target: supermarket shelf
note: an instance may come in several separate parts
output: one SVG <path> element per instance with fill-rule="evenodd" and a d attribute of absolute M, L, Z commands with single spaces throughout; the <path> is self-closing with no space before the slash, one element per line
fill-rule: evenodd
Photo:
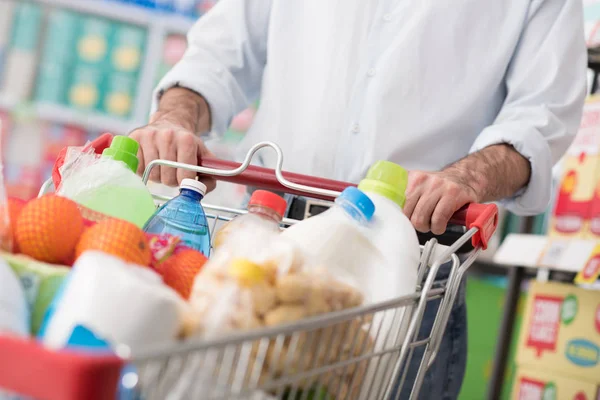
<path fill-rule="evenodd" d="M 38 3 L 44 5 L 64 8 L 83 13 L 87 13 L 120 21 L 148 27 L 152 26 L 156 26 L 172 33 L 187 33 L 195 21 L 190 18 L 164 13 L 134 5 L 114 1 L 104 0 L 33 0 Z"/>
<path fill-rule="evenodd" d="M 97 113 L 90 113 L 77 110 L 66 106 L 50 104 L 22 103 L 16 101 L 6 96 L 0 95 L 0 110 L 4 110 L 14 112 L 21 109 L 28 115 L 32 115 L 42 120 L 61 124 L 81 126 L 87 129 L 95 131 L 104 131 L 116 134 L 127 134 L 133 129 L 143 125 L 143 121 L 138 123 L 130 120 L 125 120 Z"/>
<path fill-rule="evenodd" d="M 501 265 L 510 266 L 518 266 L 532 268 L 539 268 L 557 271 L 572 272 L 579 272 L 584 268 L 591 256 L 596 246 L 600 244 L 597 240 L 570 239 L 564 239 L 550 238 L 546 236 L 523 234 L 510 234 L 505 239 L 494 256 L 494 262 Z"/>
<path fill-rule="evenodd" d="M 36 115 L 42 120 L 51 121 L 56 123 L 82 126 L 88 129 L 98 131 L 109 132 L 115 134 L 127 134 L 133 129 L 142 125 L 142 123 L 136 123 L 129 121 L 100 114 L 83 112 L 64 106 L 48 104 L 39 104 L 34 107 Z"/>

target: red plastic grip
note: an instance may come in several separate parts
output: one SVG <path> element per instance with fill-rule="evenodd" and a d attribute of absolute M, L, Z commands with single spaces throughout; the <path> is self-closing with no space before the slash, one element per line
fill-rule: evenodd
<path fill-rule="evenodd" d="M 498 207 L 494 204 L 478 204 L 474 203 L 465 206 L 455 213 L 449 222 L 452 224 L 464 226 L 470 229 L 473 228 L 477 228 L 478 232 L 473 236 L 472 241 L 473 246 L 476 247 L 481 246 L 484 250 L 487 249 L 488 244 L 498 225 Z"/>
<path fill-rule="evenodd" d="M 51 351 L 33 340 L 0 335 L 0 388 L 4 389 L 41 400 L 111 400 L 115 399 L 119 379 L 123 365 L 123 360 L 115 356 L 86 354 L 82 352 L 68 351 Z"/>

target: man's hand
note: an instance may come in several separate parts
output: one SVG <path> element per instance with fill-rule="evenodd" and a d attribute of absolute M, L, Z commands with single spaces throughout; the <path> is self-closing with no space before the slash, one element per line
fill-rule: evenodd
<path fill-rule="evenodd" d="M 206 102 L 200 95 L 183 88 L 174 88 L 165 92 L 161 99 L 158 111 L 153 115 L 149 125 L 135 130 L 129 136 L 139 142 L 140 148 L 138 155 L 140 161 L 138 173 L 142 173 L 147 165 L 152 161 L 158 159 L 170 160 L 193 165 L 197 165 L 202 158 L 213 156 L 196 133 L 208 131 L 210 124 L 210 115 L 209 108 Z M 156 167 L 151 172 L 150 179 L 171 186 L 176 186 L 185 178 L 195 178 L 196 174 L 190 171 L 165 167 Z M 212 179 L 203 179 L 209 192 L 215 188 L 216 182 Z"/>
<path fill-rule="evenodd" d="M 531 172 L 529 161 L 522 156 L 510 145 L 501 144 L 488 147 L 476 153 L 470 155 L 460 160 L 439 172 L 410 171 L 407 189 L 407 198 L 404 211 L 418 231 L 425 232 L 429 231 L 438 235 L 443 234 L 452 215 L 466 204 L 496 201 L 513 195 L 528 184 Z"/>
<path fill-rule="evenodd" d="M 476 203 L 480 201 L 476 190 L 458 174 L 454 171 L 446 170 L 439 172 L 410 171 L 409 176 L 409 183 L 407 189 L 407 199 L 404 210 L 415 228 L 422 233 L 430 231 L 435 234 L 440 235 L 445 232 L 447 224 L 454 213 L 464 205 L 470 203 Z"/>

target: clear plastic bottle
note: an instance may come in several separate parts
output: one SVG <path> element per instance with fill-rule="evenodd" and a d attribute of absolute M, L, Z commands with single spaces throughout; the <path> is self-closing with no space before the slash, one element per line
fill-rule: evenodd
<path fill-rule="evenodd" d="M 252 194 L 247 207 L 248 213 L 237 217 L 223 226 L 216 234 L 214 240 L 213 247 L 218 249 L 226 240 L 228 235 L 232 232 L 238 232 L 249 227 L 251 230 L 258 229 L 266 229 L 275 232 L 279 232 L 280 226 L 287 207 L 285 199 L 273 193 L 262 190 L 257 190 Z"/>
<path fill-rule="evenodd" d="M 185 244 L 189 247 L 198 250 L 208 257 L 210 253 L 210 233 L 206 215 L 202 206 L 201 201 L 206 193 L 206 186 L 201 182 L 191 179 L 184 179 L 180 186 L 180 195 L 172 199 L 163 205 L 145 225 L 144 230 L 149 233 L 158 234 L 168 234 L 180 237 Z"/>

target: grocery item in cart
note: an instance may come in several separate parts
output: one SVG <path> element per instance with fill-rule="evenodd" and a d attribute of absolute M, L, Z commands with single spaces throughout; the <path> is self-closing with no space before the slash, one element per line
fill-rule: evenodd
<path fill-rule="evenodd" d="M 170 200 L 161 207 L 144 226 L 144 230 L 148 233 L 155 234 L 167 234 L 180 237 L 185 245 L 201 252 L 208 257 L 210 253 L 210 233 L 207 219 L 201 201 L 206 193 L 207 188 L 203 183 L 193 179 L 185 179 L 181 182 L 180 189 L 180 195 Z"/>
<path fill-rule="evenodd" d="M 261 190 L 257 190 L 252 195 L 248 203 L 248 213 L 239 216 L 224 225 L 216 234 L 213 241 L 213 247 L 216 249 L 222 245 L 226 240 L 228 235 L 234 232 L 246 229 L 253 231 L 260 229 L 265 229 L 274 232 L 279 232 L 281 223 L 287 207 L 285 199 L 271 192 Z"/>
<path fill-rule="evenodd" d="M 0 259 L 0 334 L 7 333 L 22 336 L 29 336 L 29 312 L 26 298 L 19 279 L 10 267 L 4 260 Z"/>
<path fill-rule="evenodd" d="M 371 199 L 375 206 L 375 211 L 372 219 L 368 227 L 369 238 L 382 255 L 385 262 L 370 271 L 365 276 L 365 291 L 373 294 L 372 301 L 383 301 L 391 298 L 410 294 L 415 291 L 417 283 L 417 273 L 420 257 L 420 247 L 416 232 L 412 224 L 403 211 L 405 200 L 405 192 L 408 181 L 408 172 L 398 165 L 387 161 L 379 161 L 370 168 L 365 178 L 360 183 L 358 187 Z"/>
<path fill-rule="evenodd" d="M 335 201 L 335 205 L 325 212 L 295 224 L 285 230 L 282 235 L 296 244 L 305 252 L 321 263 L 335 278 L 345 280 L 348 284 L 361 289 L 367 302 L 372 302 L 376 297 L 378 288 L 371 285 L 374 280 L 373 276 L 381 267 L 384 261 L 381 255 L 368 236 L 367 226 L 375 211 L 375 207 L 373 203 L 365 194 L 355 187 L 347 187 Z"/>
<path fill-rule="evenodd" d="M 134 355 L 137 350 L 154 344 L 172 342 L 178 337 L 187 305 L 183 299 L 164 284 L 158 274 L 146 267 L 125 263 L 120 259 L 101 252 L 89 251 L 78 258 L 69 276 L 49 310 L 40 335 L 44 344 L 51 348 L 60 348 L 72 346 L 95 347 L 107 342 L 114 351 L 120 345 L 127 345 Z"/>
<path fill-rule="evenodd" d="M 92 210 L 117 218 L 124 219 L 142 228 L 156 210 L 152 196 L 141 179 L 136 173 L 139 161 L 137 155 L 139 144 L 133 139 L 122 136 L 116 136 L 112 141 L 110 147 L 104 150 L 101 157 L 96 156 L 93 149 L 70 149 L 61 172 L 62 180 L 57 192 L 58 194 L 72 199 Z"/>
<path fill-rule="evenodd" d="M 358 188 L 368 195 L 375 205 L 375 213 L 368 227 L 369 237 L 382 255 L 383 259 L 381 263 L 370 270 L 370 274 L 364 276 L 363 287 L 368 293 L 372 293 L 372 300 L 378 302 L 412 294 L 416 291 L 420 253 L 420 248 L 415 229 L 403 211 L 406 187 L 408 180 L 408 172 L 398 165 L 387 161 L 379 161 L 370 168 L 365 178 L 359 184 Z M 374 324 L 380 325 L 380 331 L 386 333 L 379 336 L 375 345 L 376 351 L 402 344 L 408 328 L 409 318 L 405 315 L 406 309 L 402 308 L 397 311 L 393 318 L 385 318 L 381 315 L 374 317 Z M 391 370 L 379 369 L 370 364 L 366 380 L 371 381 L 376 387 L 390 380 Z M 393 364 L 396 358 L 389 353 L 382 357 L 382 362 Z M 362 398 L 368 395 L 363 391 Z"/>
<path fill-rule="evenodd" d="M 6 261 L 18 277 L 24 290 L 30 314 L 30 325 L 32 334 L 36 335 L 41 327 L 44 316 L 52 301 L 70 270 L 69 267 L 43 263 L 24 255 L 14 255 L 6 253 L 1 253 L 1 258 Z"/>
<path fill-rule="evenodd" d="M 359 290 L 337 278 L 327 267 L 304 253 L 289 239 L 267 230 L 260 230 L 254 235 L 231 235 L 224 246 L 215 252 L 196 278 L 190 300 L 193 311 L 188 320 L 187 335 L 209 337 L 220 336 L 224 333 L 271 327 L 297 322 L 305 318 L 356 307 L 363 303 L 363 296 Z M 298 334 L 297 342 L 284 342 L 279 350 L 274 340 L 268 344 L 267 359 L 261 365 L 259 382 L 265 383 L 272 377 L 284 377 L 286 367 L 298 372 L 310 370 L 311 364 L 306 358 L 304 343 L 309 346 L 313 333 L 332 340 L 324 339 L 322 344 L 311 343 L 311 354 L 315 354 L 313 368 L 326 365 L 332 361 L 331 357 L 347 359 L 358 356 L 351 350 L 354 339 L 358 338 L 357 352 L 368 351 L 373 347 L 372 340 L 363 328 L 363 321 L 351 320 L 338 329 L 326 329 L 322 331 Z M 346 391 L 356 391 L 353 378 L 365 374 L 366 363 L 357 362 L 356 368 L 337 374 L 334 380 L 342 385 Z M 249 357 L 257 358 L 258 341 Z M 304 385 L 311 390 L 309 378 Z M 215 360 L 215 369 L 220 361 Z M 210 374 L 203 378 L 210 380 Z M 209 366 L 206 371 L 214 369 Z"/>

